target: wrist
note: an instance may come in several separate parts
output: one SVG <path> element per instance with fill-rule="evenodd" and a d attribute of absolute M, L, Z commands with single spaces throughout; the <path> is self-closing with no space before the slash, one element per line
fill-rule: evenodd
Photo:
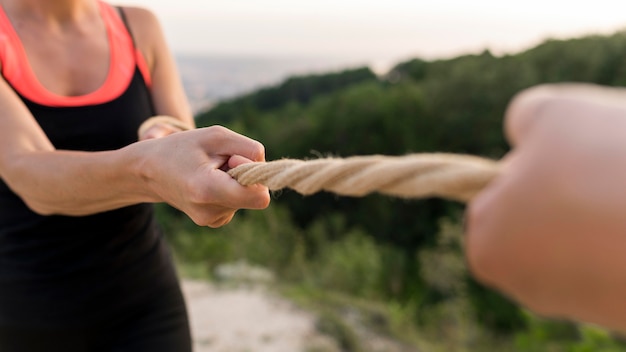
<path fill-rule="evenodd" d="M 132 183 L 130 187 L 144 202 L 159 202 L 163 201 L 161 197 L 156 190 L 154 186 L 155 182 L 155 178 L 154 170 L 148 149 L 151 148 L 143 142 L 138 143 L 134 143 L 124 148 L 124 161 L 128 169 L 129 181 Z"/>

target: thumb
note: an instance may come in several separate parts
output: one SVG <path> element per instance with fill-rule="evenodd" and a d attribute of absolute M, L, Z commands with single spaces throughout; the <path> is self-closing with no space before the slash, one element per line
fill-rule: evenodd
<path fill-rule="evenodd" d="M 243 164 L 250 163 L 254 161 L 240 155 L 232 155 L 228 160 L 228 168 L 231 169 Z"/>

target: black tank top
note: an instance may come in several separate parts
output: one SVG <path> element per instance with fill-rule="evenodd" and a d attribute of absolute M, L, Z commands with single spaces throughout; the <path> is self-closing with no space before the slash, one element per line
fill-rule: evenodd
<path fill-rule="evenodd" d="M 42 216 L 33 212 L 0 179 L 0 325 L 31 326 L 68 326 L 108 321 L 115 314 L 121 312 L 160 288 L 178 283 L 168 251 L 154 218 L 152 204 L 140 204 L 87 216 Z M 83 106 L 57 107 L 38 104 L 18 93 L 26 105 L 57 149 L 89 151 L 114 150 L 135 142 L 138 127 L 146 118 L 155 115 L 148 88 L 139 68 L 135 65 L 131 81 L 121 95 L 106 103 Z"/>

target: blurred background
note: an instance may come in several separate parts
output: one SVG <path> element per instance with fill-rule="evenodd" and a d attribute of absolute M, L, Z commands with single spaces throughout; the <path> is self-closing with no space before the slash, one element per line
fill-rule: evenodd
<path fill-rule="evenodd" d="M 125 0 L 129 4 L 147 7 L 157 13 L 176 59 L 199 126 L 221 124 L 265 143 L 268 161 L 284 157 L 313 158 L 322 155 L 402 154 L 437 151 L 474 154 L 499 159 L 509 150 L 500 126 L 508 101 L 520 90 L 540 83 L 572 81 L 626 86 L 626 3 L 603 0 L 585 2 L 528 0 L 524 2 L 442 0 L 427 2 L 415 0 L 222 1 L 170 0 Z M 305 197 L 288 190 L 272 194 L 272 205 L 265 211 L 240 211 L 232 223 L 219 230 L 200 228 L 174 209 L 160 204 L 158 211 L 184 280 L 197 286 L 186 286 L 197 351 L 562 351 L 567 352 L 626 351 L 624 340 L 596 326 L 541 318 L 469 277 L 462 252 L 463 204 L 437 199 L 403 200 L 375 195 L 355 199 L 323 193 Z M 252 303 L 264 302 L 266 310 L 253 308 Z"/>
<path fill-rule="evenodd" d="M 513 3 L 491 0 L 464 1 L 460 0 L 423 1 L 417 0 L 322 0 L 314 1 L 264 0 L 203 1 L 191 0 L 124 0 L 125 4 L 147 7 L 154 11 L 161 21 L 170 46 L 179 61 L 192 103 L 197 110 L 218 100 L 263 86 L 276 83 L 292 74 L 319 72 L 357 66 L 368 66 L 377 73 L 384 73 L 399 62 L 417 57 L 424 59 L 439 59 L 488 50 L 497 55 L 519 52 L 538 44 L 547 38 L 566 38 L 590 34 L 609 34 L 624 27 L 626 4 L 610 0 L 586 2 L 528 0 L 522 3 Z"/>

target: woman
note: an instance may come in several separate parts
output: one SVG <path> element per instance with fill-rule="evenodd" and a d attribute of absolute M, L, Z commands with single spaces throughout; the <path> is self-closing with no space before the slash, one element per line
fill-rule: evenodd
<path fill-rule="evenodd" d="M 242 187 L 223 171 L 242 163 L 265 160 L 262 144 L 218 126 L 181 132 L 193 128 L 193 120 L 174 65 L 156 18 L 149 11 L 138 8 L 117 8 L 97 0 L 0 0 L 0 152 L 0 351 L 191 351 L 191 345 L 186 310 L 170 255 L 158 229 L 149 203 L 166 202 L 188 214 L 197 224 L 215 227 L 228 223 L 238 208 L 262 209 L 269 204 L 269 194 L 265 186 Z"/>

